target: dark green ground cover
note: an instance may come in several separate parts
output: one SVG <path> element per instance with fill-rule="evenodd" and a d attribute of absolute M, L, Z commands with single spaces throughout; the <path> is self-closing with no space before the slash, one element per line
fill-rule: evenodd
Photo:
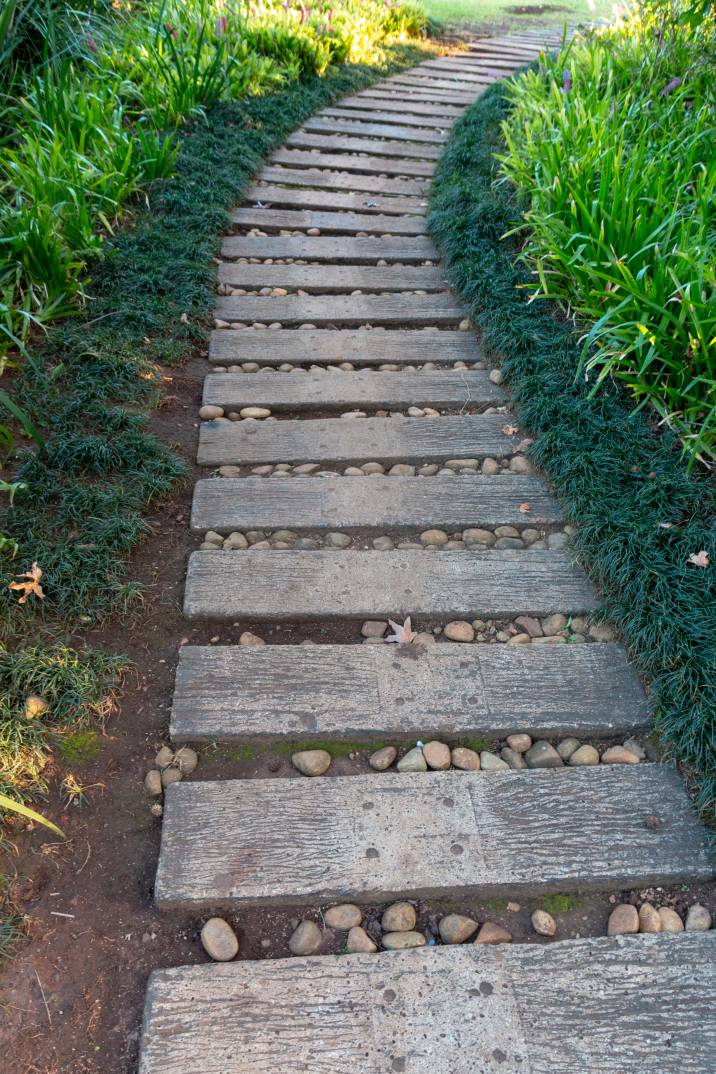
<path fill-rule="evenodd" d="M 649 682 L 658 730 L 675 755 L 697 774 L 696 794 L 700 807 L 712 812 L 716 793 L 716 483 L 706 472 L 687 472 L 677 441 L 667 432 L 657 431 L 644 413 L 630 414 L 629 401 L 611 383 L 598 397 L 590 398 L 587 386 L 574 380 L 581 349 L 572 328 L 547 301 L 529 304 L 523 286 L 530 280 L 525 268 L 516 263 L 518 241 L 501 239 L 522 216 L 509 185 L 496 185 L 493 152 L 500 151 L 500 124 L 508 108 L 501 85 L 491 87 L 456 125 L 437 172 L 428 227 L 443 250 L 452 280 L 481 330 L 486 351 L 498 356 L 515 399 L 519 421 L 539 438 L 531 452 L 533 461 L 549 475 L 571 520 L 580 527 L 574 550 L 603 595 L 605 615 L 616 623 L 639 672 Z M 705 568 L 691 564 L 688 557 L 706 550 L 711 564 Z"/>

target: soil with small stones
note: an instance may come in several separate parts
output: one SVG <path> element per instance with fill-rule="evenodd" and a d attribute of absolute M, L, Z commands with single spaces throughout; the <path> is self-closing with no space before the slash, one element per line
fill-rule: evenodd
<path fill-rule="evenodd" d="M 52 794 L 43 811 L 65 829 L 65 841 L 17 823 L 12 832 L 18 850 L 0 860 L 0 874 L 13 878 L 6 907 L 27 915 L 28 935 L 0 974 L 0 1044 L 4 1074 L 132 1074 L 136 1069 L 143 1002 L 148 975 L 156 968 L 208 961 L 198 937 L 207 915 L 158 914 L 152 899 L 161 821 L 153 817 L 141 783 L 158 747 L 165 743 L 179 643 L 236 642 L 242 630 L 252 629 L 272 643 L 360 641 L 360 624 L 256 624 L 246 621 L 235 625 L 189 624 L 182 618 L 181 605 L 187 555 L 200 541 L 189 533 L 190 502 L 195 478 L 196 416 L 206 369 L 205 359 L 197 357 L 181 370 L 166 370 L 168 398 L 153 416 L 153 429 L 188 461 L 192 474 L 172 501 L 151 513 L 152 535 L 135 551 L 128 574 L 145 584 L 145 602 L 132 619 L 70 639 L 127 655 L 134 665 L 125 682 L 120 707 L 101 738 L 101 752 L 91 764 L 67 765 L 57 758 Z M 225 915 L 240 936 L 240 959 L 287 957 L 289 936 L 300 918 L 321 919 L 322 908 L 270 908 Z M 518 899 L 519 910 L 505 900 L 463 900 L 417 903 L 418 926 L 431 941 L 444 913 L 459 912 L 505 925 L 517 942 L 550 943 L 534 934 L 528 919 L 540 901 Z M 297 777 L 286 748 L 269 745 L 249 751 L 226 745 L 203 749 L 195 778 Z M 612 904 L 606 895 L 589 895 L 575 900 L 557 917 L 559 938 L 604 934 Z M 650 900 L 683 911 L 695 901 L 716 907 L 713 885 L 649 892 Z M 344 776 L 367 771 L 368 748 L 335 758 L 330 773 Z M 84 805 L 66 807 L 59 796 L 58 785 L 69 770 L 87 790 Z M 326 930 L 322 952 L 337 953 L 344 949 L 346 933 Z M 378 924 L 383 907 L 365 908 L 365 927 L 378 939 Z"/>

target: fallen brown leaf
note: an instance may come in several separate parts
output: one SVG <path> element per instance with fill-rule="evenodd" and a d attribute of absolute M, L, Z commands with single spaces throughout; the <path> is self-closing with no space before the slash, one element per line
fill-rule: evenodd
<path fill-rule="evenodd" d="M 35 595 L 40 599 L 44 599 L 44 592 L 40 584 L 43 573 L 36 562 L 33 562 L 31 569 L 29 571 L 21 573 L 18 577 L 26 579 L 25 581 L 14 581 L 9 583 L 9 588 L 12 590 L 22 591 L 23 595 L 19 598 L 18 603 L 23 605 L 27 600 L 31 593 Z"/>
<path fill-rule="evenodd" d="M 525 514 L 529 513 L 531 510 L 530 504 L 526 503 L 521 503 L 519 506 L 519 512 Z"/>
<path fill-rule="evenodd" d="M 505 435 L 509 436 L 513 436 L 519 432 L 519 428 L 510 424 L 506 424 L 506 425 L 502 427 L 502 431 Z"/>
<path fill-rule="evenodd" d="M 414 641 L 417 635 L 412 629 L 411 624 L 411 618 L 409 615 L 405 620 L 403 626 L 389 619 L 388 621 L 394 632 L 385 637 L 385 642 L 401 644 L 408 644 Z"/>
<path fill-rule="evenodd" d="M 710 558 L 708 554 L 705 550 L 702 550 L 697 553 L 691 554 L 688 558 L 688 562 L 699 567 L 704 568 L 708 567 L 710 564 Z"/>

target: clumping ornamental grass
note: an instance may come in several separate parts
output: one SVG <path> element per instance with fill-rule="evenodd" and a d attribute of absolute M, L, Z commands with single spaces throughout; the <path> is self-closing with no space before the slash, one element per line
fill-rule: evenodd
<path fill-rule="evenodd" d="M 524 204 L 511 184 L 498 181 L 505 150 L 502 130 L 509 126 L 516 91 L 496 82 L 457 123 L 438 166 L 428 228 L 442 248 L 451 277 L 481 332 L 486 353 L 499 356 L 514 398 L 519 422 L 538 437 L 530 456 L 550 477 L 570 520 L 578 526 L 574 551 L 600 589 L 605 616 L 616 623 L 637 669 L 649 683 L 652 706 L 663 742 L 696 774 L 696 800 L 704 810 L 713 811 L 716 795 L 716 492 L 713 480 L 697 467 L 688 472 L 678 442 L 668 429 L 656 430 L 649 411 L 633 412 L 632 400 L 622 383 L 606 377 L 597 395 L 578 373 L 581 349 L 572 324 L 550 301 L 529 302 L 532 271 L 519 256 L 522 249 L 514 230 Z"/>
<path fill-rule="evenodd" d="M 607 377 L 621 381 L 636 405 L 651 404 L 664 422 L 676 430 L 689 457 L 716 463 L 716 20 L 712 15 L 693 27 L 680 18 L 681 8 L 664 5 L 636 11 L 622 23 L 592 32 L 508 83 L 509 111 L 503 125 L 504 150 L 500 155 L 500 174 L 519 191 L 525 244 L 521 255 L 534 274 L 527 285 L 534 298 L 554 298 L 575 321 L 583 341 L 578 369 L 586 384 L 597 390 Z"/>

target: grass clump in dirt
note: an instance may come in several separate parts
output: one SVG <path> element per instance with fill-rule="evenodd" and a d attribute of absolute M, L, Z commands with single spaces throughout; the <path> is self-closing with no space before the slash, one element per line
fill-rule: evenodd
<path fill-rule="evenodd" d="M 539 903 L 539 908 L 553 916 L 565 913 L 574 910 L 579 909 L 582 904 L 581 898 L 575 895 L 561 894 L 550 894 L 542 898 Z"/>
<path fill-rule="evenodd" d="M 26 935 L 26 923 L 23 916 L 16 914 L 10 914 L 0 919 L 0 964 L 11 958 L 19 941 Z"/>
<path fill-rule="evenodd" d="M 295 741 L 290 742 L 278 741 L 270 744 L 270 749 L 275 755 L 283 756 L 303 751 L 316 750 L 323 750 L 329 753 L 333 759 L 346 759 L 352 754 L 370 750 L 371 753 L 383 748 L 384 743 L 372 743 L 327 739 L 313 739 L 315 740 Z"/>
<path fill-rule="evenodd" d="M 121 658 L 90 650 L 74 650 L 60 643 L 46 647 L 38 646 L 11 651 L 0 647 L 0 793 L 22 800 L 34 793 L 43 793 L 46 788 L 44 773 L 58 731 L 64 736 L 60 741 L 70 747 L 73 762 L 81 760 L 94 747 L 87 735 L 89 722 L 105 720 L 111 713 L 123 666 Z"/>
<path fill-rule="evenodd" d="M 57 742 L 57 749 L 66 765 L 79 766 L 88 764 L 97 758 L 101 752 L 102 747 L 100 739 L 96 732 L 90 729 L 85 729 L 64 734 Z"/>
<path fill-rule="evenodd" d="M 716 587 L 716 491 L 713 480 L 685 467 L 677 439 L 668 431 L 655 429 L 644 412 L 634 414 L 622 388 L 608 378 L 597 397 L 576 375 L 581 348 L 572 328 L 548 302 L 529 303 L 524 288 L 533 278 L 517 258 L 521 248 L 515 237 L 504 239 L 520 216 L 520 207 L 509 184 L 495 185 L 499 167 L 494 155 L 505 150 L 499 126 L 509 117 L 510 96 L 498 82 L 457 122 L 437 170 L 429 228 L 443 250 L 450 275 L 480 330 L 487 353 L 501 356 L 506 379 L 514 395 L 519 423 L 539 437 L 531 452 L 532 460 L 546 471 L 578 532 L 572 543 L 578 557 L 601 591 L 604 615 L 615 622 L 639 672 L 650 681 L 652 703 L 660 734 L 675 756 L 699 773 L 698 802 L 706 810 L 716 802 Z"/>

